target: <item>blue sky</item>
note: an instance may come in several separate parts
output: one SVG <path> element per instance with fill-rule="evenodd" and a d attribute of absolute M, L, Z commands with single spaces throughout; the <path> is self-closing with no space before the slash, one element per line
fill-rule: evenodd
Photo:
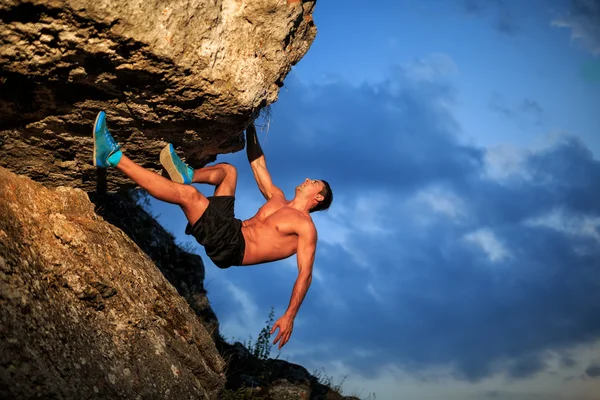
<path fill-rule="evenodd" d="M 378 399 L 596 399 L 600 389 L 600 193 L 600 2 L 596 0 L 549 1 L 454 0 L 317 2 L 314 18 L 320 32 L 310 50 L 288 76 L 268 122 L 259 135 L 274 182 L 292 197 L 294 187 L 306 177 L 328 179 L 335 193 L 331 210 L 312 215 L 320 235 L 313 284 L 296 320 L 294 334 L 279 356 L 334 377 L 336 382 L 346 376 L 344 387 L 346 394 L 376 394 Z M 194 246 L 206 262 L 206 287 L 226 337 L 243 341 L 259 333 L 272 305 L 278 317 L 285 311 L 296 275 L 295 257 L 272 264 L 221 270 L 212 265 L 199 244 Z M 239 167 L 236 216 L 250 218 L 263 202 L 243 152 L 218 157 Z M 152 201 L 158 220 L 183 243 L 192 242 L 183 232 L 187 221 L 176 207 Z M 204 194 L 213 194 L 210 186 L 197 186 Z"/>

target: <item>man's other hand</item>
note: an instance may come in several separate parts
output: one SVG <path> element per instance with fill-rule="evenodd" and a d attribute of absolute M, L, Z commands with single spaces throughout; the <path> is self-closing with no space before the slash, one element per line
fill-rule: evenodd
<path fill-rule="evenodd" d="M 277 328 L 279 328 L 279 332 L 274 341 L 273 344 L 275 344 L 279 341 L 278 349 L 281 349 L 288 341 L 292 333 L 293 329 L 294 319 L 285 315 L 278 319 L 274 325 L 271 331 L 271 335 L 275 332 Z"/>

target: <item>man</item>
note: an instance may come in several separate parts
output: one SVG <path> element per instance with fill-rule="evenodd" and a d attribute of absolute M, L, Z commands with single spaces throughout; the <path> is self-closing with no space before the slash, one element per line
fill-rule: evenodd
<path fill-rule="evenodd" d="M 100 111 L 94 125 L 94 165 L 101 168 L 114 167 L 125 174 L 156 199 L 180 206 L 187 218 L 186 234 L 193 235 L 200 244 L 204 246 L 207 254 L 219 268 L 226 268 L 236 265 L 251 265 L 284 259 L 296 253 L 299 272 L 286 313 L 272 326 L 271 335 L 279 328 L 274 344 L 279 341 L 279 349 L 287 343 L 292 333 L 294 320 L 310 286 L 317 241 L 317 232 L 310 215 L 311 212 L 328 209 L 332 201 L 332 190 L 326 181 L 307 179 L 296 188 L 293 200 L 287 200 L 281 190 L 273 184 L 253 124 L 249 126 L 246 132 L 248 158 L 259 188 L 267 201 L 252 218 L 242 221 L 234 217 L 234 203 L 237 178 L 236 169 L 231 165 L 223 163 L 195 170 L 183 162 L 175 153 L 172 144 L 167 145 L 161 152 L 160 160 L 171 180 L 139 166 L 123 154 L 107 128 L 105 112 Z M 193 187 L 191 183 L 207 183 L 215 186 L 214 196 L 206 197 Z"/>

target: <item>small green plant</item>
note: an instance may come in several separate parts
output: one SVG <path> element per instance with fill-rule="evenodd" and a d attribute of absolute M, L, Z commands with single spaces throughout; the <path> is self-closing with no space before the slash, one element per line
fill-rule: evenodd
<path fill-rule="evenodd" d="M 316 378 L 319 383 L 330 388 L 331 389 L 339 392 L 346 378 L 345 376 L 341 381 L 339 385 L 334 385 L 333 382 L 333 376 L 328 376 L 326 373 L 324 368 L 320 369 L 322 370 L 314 370 L 312 375 Z"/>
<path fill-rule="evenodd" d="M 274 309 L 272 306 L 270 311 L 266 325 L 260 332 L 255 343 L 252 343 L 252 337 L 250 337 L 246 345 L 250 353 L 257 357 L 258 359 L 263 360 L 267 360 L 269 357 L 271 352 L 272 346 L 270 339 L 270 333 L 273 326 L 274 320 Z"/>
<path fill-rule="evenodd" d="M 195 252 L 199 249 L 198 248 L 193 242 L 189 241 L 180 241 L 182 242 L 177 242 L 178 247 L 185 252 L 192 254 L 198 254 Z"/>

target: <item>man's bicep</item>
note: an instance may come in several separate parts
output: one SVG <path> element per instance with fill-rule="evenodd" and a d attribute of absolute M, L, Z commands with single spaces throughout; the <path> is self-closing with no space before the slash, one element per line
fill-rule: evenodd
<path fill-rule="evenodd" d="M 299 273 L 309 275 L 311 275 L 315 257 L 317 240 L 317 234 L 313 224 L 308 224 L 304 225 L 301 225 L 298 230 L 298 246 L 297 253 Z"/>

